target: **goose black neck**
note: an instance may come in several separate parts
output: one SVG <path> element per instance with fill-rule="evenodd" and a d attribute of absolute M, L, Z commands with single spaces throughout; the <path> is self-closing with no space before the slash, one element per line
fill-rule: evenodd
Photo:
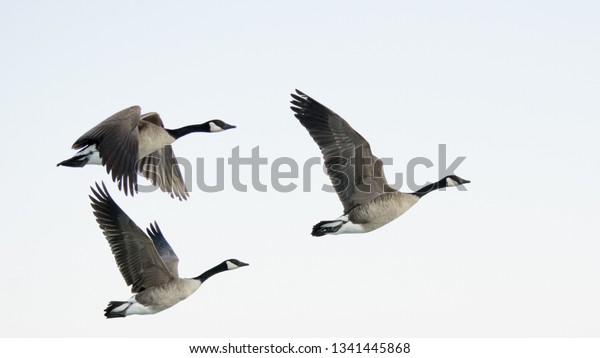
<path fill-rule="evenodd" d="M 209 122 L 207 122 L 202 124 L 192 125 L 187 126 L 176 129 L 166 129 L 166 130 L 169 134 L 170 135 L 176 139 L 180 138 L 188 134 L 196 132 L 210 132 L 210 127 Z"/>
<path fill-rule="evenodd" d="M 206 281 L 209 278 L 216 274 L 227 270 L 227 266 L 226 263 L 222 263 L 208 270 L 200 275 L 196 277 L 193 278 L 197 280 L 198 280 L 202 283 Z"/>
<path fill-rule="evenodd" d="M 420 198 L 433 191 L 443 188 L 447 187 L 447 182 L 445 178 L 435 183 L 433 183 L 426 185 L 412 194 L 416 195 Z"/>

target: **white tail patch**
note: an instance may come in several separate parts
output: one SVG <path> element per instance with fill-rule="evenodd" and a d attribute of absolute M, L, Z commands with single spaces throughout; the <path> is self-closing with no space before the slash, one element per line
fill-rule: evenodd
<path fill-rule="evenodd" d="M 356 224 L 349 221 L 348 215 L 344 215 L 335 220 L 333 227 L 342 224 L 339 230 L 331 234 L 338 235 L 336 234 L 357 233 L 362 233 L 367 232 L 361 224 Z M 331 224 L 326 224 L 325 226 Z"/>
<path fill-rule="evenodd" d="M 125 313 L 126 316 L 135 314 L 142 315 L 148 314 L 152 314 L 162 311 L 155 308 L 143 305 L 137 302 L 137 301 L 134 295 L 127 303 L 120 306 L 114 309 L 113 312 L 119 312 L 126 308 Z"/>
<path fill-rule="evenodd" d="M 88 156 L 89 160 L 87 164 L 102 165 L 102 162 L 98 151 L 94 151 Z"/>
<path fill-rule="evenodd" d="M 98 151 L 95 144 L 93 144 L 79 151 L 76 155 L 77 156 L 84 155 L 88 158 L 88 162 L 86 164 L 102 165 L 102 162 Z"/>
<path fill-rule="evenodd" d="M 326 224 L 322 224 L 321 227 L 326 228 L 336 227 L 344 223 L 343 221 L 334 221 Z"/>
<path fill-rule="evenodd" d="M 111 312 L 115 312 L 116 313 L 124 311 L 128 306 L 129 308 L 130 302 L 127 302 L 111 310 Z"/>
<path fill-rule="evenodd" d="M 356 224 L 349 221 L 346 221 L 341 227 L 338 231 L 333 234 L 337 234 L 356 233 L 363 233 L 367 232 L 364 227 L 360 224 Z"/>

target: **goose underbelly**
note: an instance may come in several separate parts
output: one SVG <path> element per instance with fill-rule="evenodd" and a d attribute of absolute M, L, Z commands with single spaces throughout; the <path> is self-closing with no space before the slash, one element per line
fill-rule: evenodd
<path fill-rule="evenodd" d="M 171 307 L 187 298 L 197 290 L 201 284 L 199 280 L 189 279 L 179 279 L 163 285 L 151 288 L 137 295 L 136 299 L 139 303 L 155 312 L 159 312 Z"/>
<path fill-rule="evenodd" d="M 349 224 L 358 225 L 365 233 L 381 227 L 393 221 L 410 209 L 420 198 L 416 195 L 401 193 L 398 192 L 392 195 L 382 196 L 367 204 L 357 207 L 348 215 L 349 219 Z M 357 226 L 348 226 L 348 230 L 358 230 Z M 355 233 L 360 231 L 351 231 Z M 340 231 L 344 228 L 343 226 Z"/>

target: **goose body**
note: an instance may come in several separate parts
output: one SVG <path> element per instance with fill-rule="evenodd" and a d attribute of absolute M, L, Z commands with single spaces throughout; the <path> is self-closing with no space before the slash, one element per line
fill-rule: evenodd
<path fill-rule="evenodd" d="M 218 273 L 249 265 L 236 259 L 227 260 L 194 278 L 180 278 L 178 271 L 179 259 L 165 238 L 156 222 L 146 230 L 147 234 L 142 231 L 114 201 L 107 191 L 105 186 L 96 184 L 96 188 L 92 188 L 91 203 L 95 217 L 109 244 L 119 269 L 127 284 L 132 286 L 132 292 L 136 294 L 126 301 L 111 301 L 105 310 L 105 317 L 110 318 L 123 317 L 135 314 L 154 314 L 169 308 L 193 294 L 207 279 Z"/>
<path fill-rule="evenodd" d="M 291 109 L 295 112 L 295 116 L 308 131 L 321 150 L 327 171 L 344 209 L 343 215 L 334 220 L 322 221 L 313 226 L 312 236 L 321 236 L 329 234 L 364 233 L 378 229 L 402 215 L 429 192 L 446 187 L 462 185 L 470 182 L 455 175 L 450 175 L 435 183 L 427 185 L 413 193 L 400 192 L 388 185 L 383 169 L 383 162 L 372 154 L 369 143 L 341 117 L 326 107 L 300 91 L 296 90 L 296 94 L 292 94 Z"/>
<path fill-rule="evenodd" d="M 182 279 L 180 278 L 158 286 L 152 287 L 131 297 L 128 301 L 111 301 L 105 310 L 105 316 L 108 318 L 114 318 L 137 314 L 137 315 L 154 314 L 160 312 L 169 308 L 189 297 L 201 286 L 201 281 L 193 279 Z"/>
<path fill-rule="evenodd" d="M 137 173 L 141 174 L 162 190 L 170 193 L 171 197 L 177 196 L 180 200 L 188 198 L 188 193 L 174 153 L 171 144 L 179 138 L 193 132 L 216 132 L 236 127 L 219 120 L 213 120 L 201 124 L 188 126 L 177 129 L 165 129 L 162 120 L 158 114 L 153 111 L 142 115 L 140 106 L 133 106 L 116 113 L 84 134 L 73 144 L 72 149 L 80 150 L 72 157 L 57 164 L 57 166 L 82 167 L 89 164 L 104 165 L 114 181 L 118 183 L 125 193 L 133 195 L 137 190 Z"/>

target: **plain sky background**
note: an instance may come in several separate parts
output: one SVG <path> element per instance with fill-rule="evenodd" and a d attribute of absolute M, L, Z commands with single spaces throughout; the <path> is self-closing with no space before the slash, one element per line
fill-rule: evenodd
<path fill-rule="evenodd" d="M 2 235 L 0 337 L 599 337 L 600 281 L 599 177 L 600 5 L 597 1 L 498 1 L 475 1 L 160 1 L 5 1 L 0 4 L 0 112 L 2 116 Z M 311 238 L 311 226 L 320 220 L 336 218 L 343 211 L 336 195 L 318 189 L 329 181 L 318 166 L 312 169 L 312 192 L 277 193 L 270 184 L 270 165 L 277 157 L 292 157 L 300 163 L 319 154 L 318 148 L 289 110 L 289 93 L 297 87 L 340 114 L 369 141 L 376 156 L 395 158 L 386 169 L 388 176 L 404 171 L 411 157 L 428 157 L 437 166 L 417 169 L 416 183 L 438 180 L 437 144 L 447 144 L 449 161 L 458 156 L 468 157 L 455 173 L 472 181 L 466 192 L 450 190 L 430 194 L 399 219 L 373 233 Z M 218 134 L 192 134 L 174 144 L 175 154 L 191 159 L 205 157 L 207 181 L 215 180 L 215 158 L 229 156 L 236 145 L 245 157 L 257 145 L 270 164 L 261 168 L 261 180 L 270 186 L 268 192 L 237 192 L 231 187 L 231 167 L 225 166 L 226 191 L 204 194 L 194 185 L 189 201 L 179 202 L 158 191 L 125 198 L 101 167 L 55 168 L 56 163 L 74 154 L 69 147 L 81 134 L 111 114 L 134 104 L 160 113 L 168 128 L 219 118 L 239 128 Z M 194 276 L 230 257 L 251 263 L 249 267 L 215 276 L 188 299 L 158 315 L 106 320 L 102 313 L 108 301 L 131 297 L 90 209 L 89 186 L 103 179 L 115 200 L 141 228 L 156 219 L 180 259 L 181 276 Z M 242 170 L 242 182 L 250 183 L 250 170 Z"/>

